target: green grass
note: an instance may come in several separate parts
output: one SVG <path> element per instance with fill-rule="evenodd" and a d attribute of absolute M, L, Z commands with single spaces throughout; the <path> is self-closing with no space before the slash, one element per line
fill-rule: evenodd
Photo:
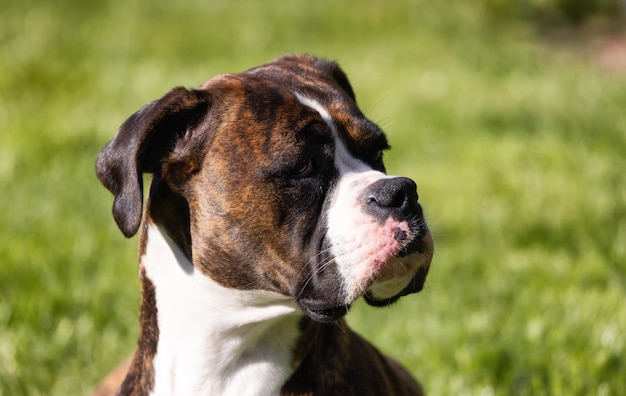
<path fill-rule="evenodd" d="M 431 395 L 626 395 L 626 74 L 602 71 L 581 43 L 569 43 L 566 49 L 534 34 L 531 27 L 520 22 L 494 23 L 475 2 L 379 1 L 374 0 L 267 3 L 250 1 L 176 2 L 103 1 L 96 3 L 71 1 L 0 1 L 0 229 L 0 395 L 50 395 L 86 394 L 106 371 L 133 351 L 136 337 L 139 290 L 136 268 L 136 240 L 124 240 L 110 216 L 111 196 L 96 180 L 93 169 L 96 154 L 129 114 L 176 85 L 195 86 L 215 74 L 243 70 L 287 52 L 309 52 L 339 60 L 350 77 L 363 111 L 387 130 L 393 149 L 386 157 L 389 172 L 414 177 L 436 239 L 437 251 L 425 292 L 378 311 L 359 303 L 349 317 L 352 325 L 388 353 L 397 357 L 421 380 Z"/>

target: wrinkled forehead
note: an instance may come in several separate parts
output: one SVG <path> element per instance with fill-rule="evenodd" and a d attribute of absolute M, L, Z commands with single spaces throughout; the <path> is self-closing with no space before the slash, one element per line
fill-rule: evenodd
<path fill-rule="evenodd" d="M 363 146 L 376 145 L 383 149 L 387 147 L 387 142 L 383 132 L 377 125 L 365 117 L 351 96 L 352 92 L 346 92 L 333 77 L 315 68 L 298 65 L 287 68 L 274 64 L 269 64 L 242 73 L 218 76 L 207 82 L 201 87 L 219 91 L 230 112 L 237 110 L 237 114 L 231 114 L 239 121 L 253 119 L 267 126 L 279 124 L 283 128 L 296 130 L 312 119 L 322 121 L 332 129 L 334 137 L 342 140 L 350 150 L 359 151 Z"/>

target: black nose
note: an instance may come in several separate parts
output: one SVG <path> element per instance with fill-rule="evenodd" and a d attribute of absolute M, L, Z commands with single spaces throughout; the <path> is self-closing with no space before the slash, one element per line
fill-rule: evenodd
<path fill-rule="evenodd" d="M 397 178 L 382 179 L 373 183 L 362 193 L 359 199 L 363 205 L 364 210 L 375 217 L 382 220 L 390 216 L 400 220 L 406 219 L 409 215 L 421 217 L 422 213 L 421 207 L 418 203 L 417 187 L 414 181 L 408 178 L 402 177 L 395 177 Z"/>

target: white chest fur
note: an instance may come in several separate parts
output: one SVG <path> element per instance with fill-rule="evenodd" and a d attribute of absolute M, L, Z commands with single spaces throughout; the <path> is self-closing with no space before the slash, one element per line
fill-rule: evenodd
<path fill-rule="evenodd" d="M 297 336 L 297 322 L 301 313 L 291 298 L 273 292 L 254 290 L 245 291 L 226 288 L 218 284 L 195 268 L 168 236 L 157 226 L 150 225 L 148 231 L 147 251 L 140 261 L 155 287 L 159 335 L 156 355 L 154 359 L 155 380 L 154 395 L 276 395 L 291 373 L 292 352 Z"/>

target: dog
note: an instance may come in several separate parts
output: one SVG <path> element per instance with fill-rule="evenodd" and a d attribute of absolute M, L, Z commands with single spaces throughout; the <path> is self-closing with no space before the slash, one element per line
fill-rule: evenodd
<path fill-rule="evenodd" d="M 336 63 L 308 55 L 289 55 L 242 73 L 216 76 L 195 89 L 176 88 L 131 115 L 97 157 L 96 172 L 100 180 L 114 195 L 113 217 L 126 238 L 139 232 L 139 271 L 142 293 L 138 345 L 134 357 L 105 380 L 97 392 L 117 391 L 119 395 L 421 395 L 422 389 L 406 370 L 347 327 L 344 316 L 360 296 L 371 306 L 384 306 L 423 288 L 434 252 L 434 244 L 420 204 L 414 180 L 386 175 L 382 153 L 389 148 L 384 132 L 360 112 L 348 77 Z M 153 176 L 144 208 L 143 173 Z"/>

